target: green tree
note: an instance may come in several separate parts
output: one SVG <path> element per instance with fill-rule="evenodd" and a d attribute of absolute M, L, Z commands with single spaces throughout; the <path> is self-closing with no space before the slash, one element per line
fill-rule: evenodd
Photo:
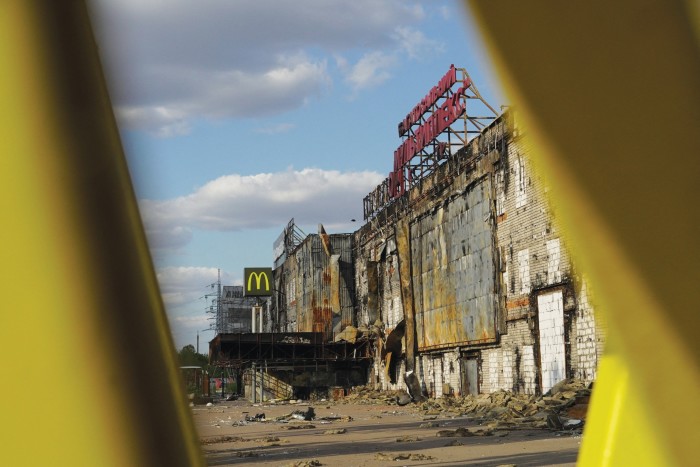
<path fill-rule="evenodd" d="M 178 353 L 178 357 L 180 366 L 200 366 L 204 368 L 208 366 L 208 356 L 201 354 L 196 352 L 195 347 L 190 344 L 184 346 Z"/>

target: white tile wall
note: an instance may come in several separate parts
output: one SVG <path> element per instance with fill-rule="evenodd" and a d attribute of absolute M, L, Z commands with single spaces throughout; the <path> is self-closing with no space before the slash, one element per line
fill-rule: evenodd
<path fill-rule="evenodd" d="M 536 393 L 535 379 L 536 373 L 536 368 L 534 356 L 534 345 L 525 345 L 521 347 L 521 354 L 520 373 L 524 383 L 524 393 L 532 395 Z"/>
<path fill-rule="evenodd" d="M 530 293 L 531 289 L 530 275 L 529 256 L 529 249 L 525 248 L 527 249 L 520 250 L 517 255 L 518 259 L 518 268 L 521 286 L 520 291 L 521 294 L 526 295 Z"/>
<path fill-rule="evenodd" d="M 514 353 L 512 348 L 508 347 L 504 347 L 502 350 L 502 381 L 499 389 L 512 390 L 514 383 L 513 364 L 514 366 Z"/>
<path fill-rule="evenodd" d="M 525 206 L 527 202 L 527 183 L 525 169 L 522 158 L 519 156 L 514 159 L 514 173 L 516 191 L 515 202 L 516 209 Z"/>
<path fill-rule="evenodd" d="M 577 378 L 587 382 L 595 381 L 596 376 L 596 371 L 599 355 L 599 351 L 602 346 L 598 344 L 599 334 L 596 320 L 593 312 L 593 308 L 589 300 L 589 293 L 587 283 L 584 279 L 578 296 L 579 310 L 575 316 L 575 323 L 574 328 L 575 332 L 576 348 L 575 374 Z"/>
<path fill-rule="evenodd" d="M 556 238 L 547 241 L 546 246 L 548 258 L 547 269 L 547 283 L 551 285 L 555 283 L 561 282 L 560 257 L 560 238 Z"/>

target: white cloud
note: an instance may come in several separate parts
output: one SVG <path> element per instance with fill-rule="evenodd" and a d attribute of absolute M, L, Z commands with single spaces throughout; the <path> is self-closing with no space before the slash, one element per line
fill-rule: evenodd
<path fill-rule="evenodd" d="M 355 91 L 380 85 L 391 77 L 391 69 L 397 64 L 397 57 L 394 55 L 388 55 L 380 51 L 374 51 L 366 54 L 348 71 L 346 79 L 351 86 Z"/>
<path fill-rule="evenodd" d="M 424 58 L 432 54 L 438 54 L 443 53 L 445 48 L 443 44 L 438 41 L 427 38 L 424 33 L 416 29 L 404 26 L 400 26 L 396 28 L 393 36 L 399 45 L 400 50 L 411 59 L 415 60 Z"/>
<path fill-rule="evenodd" d="M 145 200 L 140 201 L 141 211 L 151 247 L 155 252 L 184 247 L 195 230 L 231 231 L 270 228 L 285 225 L 290 217 L 294 217 L 298 225 L 314 225 L 321 222 L 329 229 L 343 228 L 352 229 L 350 218 L 361 218 L 362 199 L 386 177 L 376 172 L 342 172 L 308 168 L 301 170 L 294 170 L 245 176 L 234 174 L 215 179 L 188 195 L 163 201 Z"/>
<path fill-rule="evenodd" d="M 339 54 L 333 55 L 337 67 L 345 76 L 345 80 L 352 89 L 354 93 L 351 98 L 355 96 L 359 91 L 381 85 L 392 77 L 392 70 L 398 66 L 402 57 L 406 57 L 412 60 L 420 60 L 435 54 L 440 54 L 444 52 L 445 46 L 441 42 L 430 39 L 419 30 L 405 26 L 397 26 L 390 35 L 394 41 L 394 47 L 388 51 L 375 50 L 368 52 L 361 56 L 355 64 L 351 65 L 346 57 Z"/>
<path fill-rule="evenodd" d="M 207 267 L 163 267 L 156 271 L 157 277 L 166 309 L 172 333 L 178 349 L 187 344 L 194 344 L 198 330 L 202 336 L 201 342 L 204 354 L 207 352 L 206 344 L 213 334 L 203 332 L 209 329 L 215 314 L 206 312 L 211 308 L 213 312 L 214 300 L 217 290 L 216 283 L 219 277 L 217 268 Z M 236 283 L 232 275 L 225 271 L 221 271 L 221 285 L 228 285 Z"/>
<path fill-rule="evenodd" d="M 321 94 L 330 84 L 325 62 L 315 62 L 297 53 L 295 57 L 279 58 L 276 66 L 262 73 L 255 73 L 236 70 L 205 72 L 198 70 L 171 74 L 170 84 L 181 88 L 184 92 L 178 99 L 156 106 L 145 104 L 134 106 L 117 106 L 116 112 L 122 126 L 129 128 L 139 128 L 146 129 L 159 136 L 171 136 L 188 133 L 190 127 L 188 122 L 196 118 L 220 119 L 232 117 L 259 117 L 297 108 L 305 103 L 310 97 Z"/>
<path fill-rule="evenodd" d="M 177 225 L 155 224 L 148 229 L 148 235 L 149 245 L 156 246 L 160 252 L 177 252 L 190 243 L 193 237 L 192 231 L 189 227 L 185 227 Z"/>
<path fill-rule="evenodd" d="M 211 285 L 217 282 L 218 274 L 217 268 L 205 267 L 165 267 L 157 270 L 157 277 L 166 308 L 170 310 L 189 305 L 200 301 L 202 311 L 204 310 L 206 302 L 203 296 L 216 292 L 216 287 Z M 228 273 L 222 271 L 222 282 L 227 284 L 231 277 Z"/>
<path fill-rule="evenodd" d="M 358 0 L 351 2 L 336 0 L 304 0 L 296 2 L 278 2 L 270 0 L 210 0 L 193 2 L 189 0 L 95 0 L 91 5 L 97 35 L 120 125 L 145 130 L 164 137 L 187 133 L 193 120 L 252 117 L 278 114 L 303 106 L 309 99 L 323 95 L 332 80 L 325 66 L 328 59 L 351 50 L 367 51 L 369 55 L 354 66 L 353 82 L 356 87 L 375 85 L 389 78 L 387 68 L 375 60 L 387 49 L 396 49 L 396 43 L 390 32 L 424 20 L 425 14 L 420 4 L 398 0 Z"/>

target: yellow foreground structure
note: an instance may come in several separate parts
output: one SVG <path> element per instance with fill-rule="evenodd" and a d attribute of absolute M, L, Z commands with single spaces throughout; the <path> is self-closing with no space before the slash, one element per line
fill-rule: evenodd
<path fill-rule="evenodd" d="M 81 1 L 57 1 L 1 0 L 0 5 L 0 211 L 3 217 L 0 232 L 0 339 L 3 349 L 0 425 L 3 431 L 0 466 L 168 466 L 204 464 L 176 365 L 174 349 L 100 65 L 85 6 Z"/>
<path fill-rule="evenodd" d="M 534 145 L 535 160 L 552 185 L 551 200 L 573 246 L 577 263 L 588 273 L 609 329 L 605 355 L 601 361 L 578 463 L 589 466 L 696 465 L 700 414 L 700 318 L 695 292 L 700 282 L 700 227 L 697 214 L 697 185 L 700 175 L 700 51 L 699 47 L 700 3 L 691 1 L 648 0 L 568 2 L 504 2 L 483 0 L 468 3 L 475 12 L 511 101 L 518 107 Z"/>

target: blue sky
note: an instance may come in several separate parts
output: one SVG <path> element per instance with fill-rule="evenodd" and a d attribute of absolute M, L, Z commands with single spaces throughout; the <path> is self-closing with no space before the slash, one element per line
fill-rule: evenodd
<path fill-rule="evenodd" d="M 461 2 L 445 1 L 418 2 L 386 0 L 327 1 L 307 0 L 293 2 L 212 0 L 94 0 L 91 6 L 96 33 L 121 134 L 176 346 L 196 343 L 196 332 L 210 327 L 204 298 L 220 267 L 223 285 L 241 284 L 244 267 L 272 266 L 272 244 L 292 216 L 305 233 L 315 233 L 320 222 L 329 233 L 352 232 L 362 225 L 362 198 L 392 171 L 393 152 L 401 143 L 396 126 L 452 65 L 466 68 L 483 96 L 495 109 L 505 103 L 478 32 Z M 200 351 L 205 352 L 213 332 L 200 332 Z"/>

